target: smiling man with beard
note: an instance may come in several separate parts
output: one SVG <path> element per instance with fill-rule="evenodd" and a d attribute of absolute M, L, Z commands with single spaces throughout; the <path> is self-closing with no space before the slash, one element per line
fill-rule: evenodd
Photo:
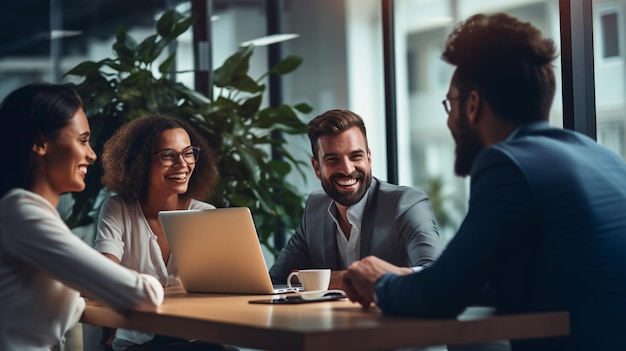
<path fill-rule="evenodd" d="M 541 32 L 530 24 L 504 14 L 485 15 L 478 14 L 459 24 L 448 38 L 442 58 L 456 67 L 443 105 L 448 115 L 448 126 L 456 143 L 455 171 L 459 176 L 471 175 L 470 195 L 468 212 L 458 231 L 435 263 L 415 274 L 406 274 L 404 270 L 376 257 L 367 257 L 351 265 L 344 275 L 344 287 L 350 299 L 368 307 L 373 301 L 387 315 L 439 318 L 454 318 L 467 306 L 478 304 L 494 306 L 499 313 L 526 313 L 540 311 L 568 311 L 570 316 L 570 336 L 532 340 L 511 340 L 512 350 L 549 350 L 554 351 L 619 350 L 626 345 L 626 244 L 626 164 L 619 156 L 582 134 L 549 126 L 548 121 L 556 84 L 553 63 L 557 53 L 553 41 L 542 37 Z"/>
<path fill-rule="evenodd" d="M 315 191 L 309 196 L 301 223 L 270 269 L 270 275 L 274 283 L 284 284 L 290 272 L 297 269 L 328 268 L 332 269 L 330 288 L 342 288 L 342 275 L 349 264 L 369 255 L 374 255 L 401 267 L 406 272 L 416 271 L 433 262 L 441 252 L 441 244 L 430 201 L 427 195 L 418 189 L 390 184 L 373 178 L 371 168 L 371 153 L 368 146 L 365 126 L 360 116 L 348 110 L 329 110 L 308 123 L 308 132 L 313 155 L 311 162 L 317 178 L 321 180 L 323 190 Z"/>

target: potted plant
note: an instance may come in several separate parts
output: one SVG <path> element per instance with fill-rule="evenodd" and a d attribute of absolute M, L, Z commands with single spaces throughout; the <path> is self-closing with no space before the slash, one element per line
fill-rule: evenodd
<path fill-rule="evenodd" d="M 287 74 L 296 69 L 303 59 L 289 55 L 261 77 L 254 79 L 248 75 L 249 62 L 253 52 L 253 47 L 241 48 L 226 60 L 222 66 L 213 72 L 213 82 L 218 93 L 212 100 L 188 87 L 171 79 L 168 73 L 175 59 L 175 52 L 162 62 L 158 60 L 165 48 L 192 25 L 193 19 L 171 9 L 162 15 L 156 25 L 156 33 L 139 43 L 129 36 L 124 27 L 118 27 L 113 47 L 114 57 L 100 60 L 82 62 L 65 74 L 83 79 L 78 84 L 69 83 L 83 98 L 84 108 L 90 122 L 94 149 L 99 155 L 106 140 L 125 122 L 151 114 L 159 114 L 185 119 L 203 133 L 217 154 L 220 179 L 214 197 L 207 200 L 219 207 L 244 206 L 251 208 L 257 226 L 260 242 L 274 254 L 278 251 L 269 241 L 276 228 L 295 228 L 301 218 L 304 198 L 295 186 L 284 180 L 294 169 L 306 179 L 303 168 L 307 164 L 294 158 L 285 146 L 285 138 L 272 138 L 273 131 L 296 135 L 305 133 L 305 124 L 298 118 L 298 113 L 309 113 L 312 109 L 308 104 L 284 105 L 274 108 L 261 108 L 265 85 L 260 82 L 269 74 Z M 93 223 L 101 200 L 110 194 L 99 182 L 103 171 L 97 162 L 86 178 L 86 191 L 73 194 L 72 209 L 66 221 L 71 228 Z M 282 156 L 282 160 L 274 160 L 268 154 L 272 148 Z M 153 74 L 153 68 L 158 64 L 158 75 Z"/>

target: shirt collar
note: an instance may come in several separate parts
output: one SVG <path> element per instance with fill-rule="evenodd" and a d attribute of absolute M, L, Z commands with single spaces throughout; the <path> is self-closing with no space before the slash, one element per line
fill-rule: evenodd
<path fill-rule="evenodd" d="M 354 227 L 355 223 L 361 224 L 362 220 L 369 193 L 369 187 L 362 199 L 358 202 L 348 207 L 347 214 L 348 220 Z M 338 210 L 336 206 L 335 201 L 331 201 L 328 208 L 329 213 L 335 222 L 338 222 L 337 217 Z"/>

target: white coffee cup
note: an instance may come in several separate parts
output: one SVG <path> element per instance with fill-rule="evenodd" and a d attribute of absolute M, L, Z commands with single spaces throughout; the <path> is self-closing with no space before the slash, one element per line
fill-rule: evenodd
<path fill-rule="evenodd" d="M 289 288 L 293 288 L 291 283 L 291 279 L 293 276 L 297 276 L 302 285 L 304 291 L 327 290 L 329 286 L 331 274 L 331 269 L 308 269 L 306 270 L 301 270 L 290 273 L 287 279 L 287 283 Z"/>

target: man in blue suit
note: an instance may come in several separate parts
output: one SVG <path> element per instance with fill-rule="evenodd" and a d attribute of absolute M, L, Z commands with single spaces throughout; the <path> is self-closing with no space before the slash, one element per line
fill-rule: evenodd
<path fill-rule="evenodd" d="M 371 154 L 367 141 L 365 126 L 360 116 L 349 110 L 330 110 L 308 122 L 308 131 L 313 155 L 311 162 L 316 175 L 321 181 L 323 190 L 313 192 L 308 199 L 301 223 L 270 269 L 270 275 L 274 283 L 286 283 L 287 277 L 292 270 L 316 268 L 332 268 L 330 288 L 341 288 L 343 271 L 353 262 L 369 255 L 374 255 L 401 267 L 408 272 L 433 262 L 441 252 L 441 245 L 429 197 L 423 192 L 414 188 L 399 186 L 377 180 L 371 174 Z"/>
<path fill-rule="evenodd" d="M 491 304 L 503 313 L 562 310 L 570 311 L 570 333 L 569 337 L 510 342 L 513 350 L 619 350 L 626 348 L 626 167 L 623 160 L 588 137 L 571 131 L 550 127 L 547 122 L 555 90 L 555 78 L 552 63 L 556 56 L 553 41 L 543 38 L 536 28 L 504 14 L 477 15 L 460 24 L 448 38 L 443 58 L 456 67 L 444 105 L 448 115 L 448 126 L 456 143 L 455 172 L 461 176 L 471 175 L 469 210 L 456 235 L 435 263 L 420 272 L 407 274 L 395 266 L 371 256 L 351 265 L 344 277 L 345 288 L 352 300 L 368 306 L 374 301 L 385 314 L 421 317 L 454 317 L 471 304 Z"/>

